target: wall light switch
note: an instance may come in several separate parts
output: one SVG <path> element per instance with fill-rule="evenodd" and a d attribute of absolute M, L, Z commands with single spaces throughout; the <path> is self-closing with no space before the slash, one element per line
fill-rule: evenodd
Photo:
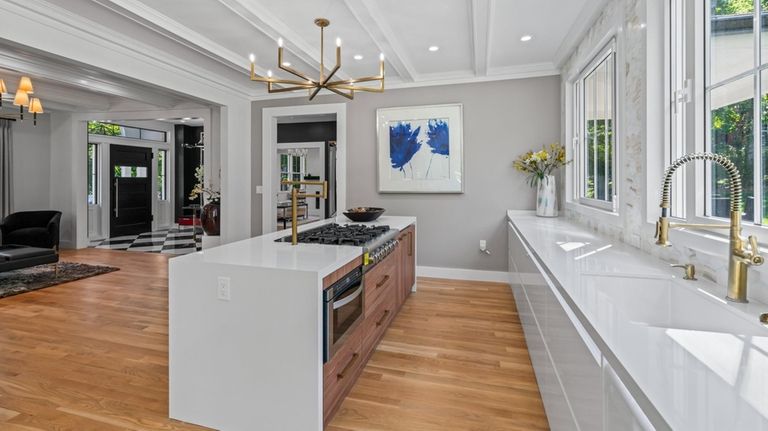
<path fill-rule="evenodd" d="M 485 240 L 480 240 L 480 242 L 479 246 L 481 250 L 486 250 L 487 246 L 487 241 Z"/>
<path fill-rule="evenodd" d="M 229 277 L 218 277 L 217 296 L 218 300 L 231 301 L 230 279 Z"/>

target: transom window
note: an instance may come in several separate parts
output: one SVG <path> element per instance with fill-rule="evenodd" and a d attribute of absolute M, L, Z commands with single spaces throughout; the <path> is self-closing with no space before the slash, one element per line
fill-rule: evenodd
<path fill-rule="evenodd" d="M 574 138 L 576 146 L 575 157 L 578 168 L 574 170 L 578 186 L 577 197 L 580 203 L 614 211 L 617 198 L 615 178 L 616 154 L 615 129 L 616 65 L 614 43 L 611 42 L 584 70 L 574 84 Z"/>

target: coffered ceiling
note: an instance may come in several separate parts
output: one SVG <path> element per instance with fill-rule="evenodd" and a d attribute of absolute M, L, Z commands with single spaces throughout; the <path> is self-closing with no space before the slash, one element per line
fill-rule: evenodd
<path fill-rule="evenodd" d="M 398 87 L 480 81 L 556 74 L 559 65 L 599 10 L 604 0 L 69 0 L 47 1 L 48 8 L 56 8 L 63 20 L 93 23 L 92 32 L 113 39 L 134 40 L 162 53 L 181 64 L 189 64 L 212 80 L 222 83 L 255 99 L 267 97 L 264 86 L 248 81 L 248 57 L 252 52 L 257 58 L 257 71 L 263 75 L 267 69 L 276 70 L 276 40 L 281 36 L 286 42 L 286 59 L 294 68 L 315 74 L 319 66 L 319 29 L 312 23 L 315 17 L 329 18 L 332 24 L 326 31 L 326 46 L 331 47 L 336 36 L 343 40 L 342 78 L 376 74 L 379 52 L 386 54 L 387 87 Z M 326 49 L 326 63 L 333 63 L 333 49 Z M 525 34 L 533 38 L 525 43 L 519 39 Z M 434 51 L 429 51 L 430 46 L 440 47 Z"/>

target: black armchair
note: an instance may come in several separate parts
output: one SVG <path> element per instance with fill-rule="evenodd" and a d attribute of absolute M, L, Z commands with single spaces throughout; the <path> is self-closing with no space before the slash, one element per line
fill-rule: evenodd
<path fill-rule="evenodd" d="M 23 212 L 19 212 L 8 215 L 0 224 L 0 231 L 2 234 L 2 245 L 13 244 L 44 248 L 53 248 L 58 250 L 59 246 L 59 239 L 60 221 L 62 213 L 59 211 L 27 211 Z"/>

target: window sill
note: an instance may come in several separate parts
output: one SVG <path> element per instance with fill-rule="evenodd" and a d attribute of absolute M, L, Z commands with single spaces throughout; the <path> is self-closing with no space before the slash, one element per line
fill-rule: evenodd
<path fill-rule="evenodd" d="M 565 210 L 577 213 L 589 219 L 597 220 L 598 222 L 608 224 L 614 226 L 620 226 L 622 222 L 619 213 L 583 204 L 579 202 L 571 201 L 565 204 Z"/>

